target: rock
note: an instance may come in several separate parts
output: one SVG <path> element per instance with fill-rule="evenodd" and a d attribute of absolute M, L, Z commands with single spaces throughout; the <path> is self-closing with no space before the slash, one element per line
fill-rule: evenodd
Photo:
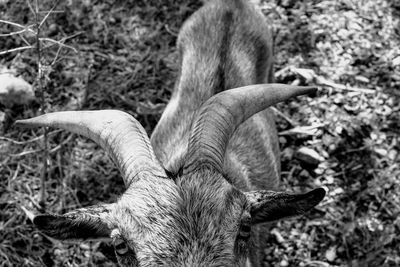
<path fill-rule="evenodd" d="M 282 162 L 283 161 L 288 161 L 292 160 L 294 154 L 294 150 L 292 148 L 288 147 L 286 147 L 286 148 L 282 150 L 281 155 Z"/>
<path fill-rule="evenodd" d="M 305 180 L 311 177 L 310 176 L 310 175 L 308 171 L 304 169 L 300 172 L 299 177 L 299 178 Z"/>
<path fill-rule="evenodd" d="M 336 248 L 334 247 L 330 247 L 325 253 L 325 257 L 329 262 L 333 262 L 336 258 Z"/>
<path fill-rule="evenodd" d="M 281 267 L 285 267 L 289 266 L 289 264 L 287 260 L 283 259 L 280 263 L 280 265 Z"/>
<path fill-rule="evenodd" d="M 277 242 L 280 244 L 284 244 L 285 242 L 285 240 L 278 230 L 275 227 L 271 232 L 271 234 L 275 237 Z"/>
<path fill-rule="evenodd" d="M 306 147 L 302 147 L 300 148 L 299 148 L 295 155 L 296 158 L 305 163 L 312 165 L 317 165 L 325 159 L 314 150 Z"/>
<path fill-rule="evenodd" d="M 316 73 L 311 69 L 297 68 L 293 70 L 297 73 L 297 74 L 301 76 L 308 82 L 312 82 L 315 77 L 316 77 Z"/>
<path fill-rule="evenodd" d="M 28 104 L 34 100 L 35 98 L 33 89 L 31 85 L 21 78 L 15 76 L 7 69 L 0 69 L 0 103 L 9 108 L 15 105 L 21 105 Z"/>

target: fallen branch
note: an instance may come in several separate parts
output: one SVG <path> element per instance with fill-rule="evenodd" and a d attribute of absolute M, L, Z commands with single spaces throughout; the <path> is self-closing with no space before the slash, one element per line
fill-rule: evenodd
<path fill-rule="evenodd" d="M 295 135 L 299 134 L 303 135 L 314 136 L 317 134 L 318 129 L 326 126 L 325 122 L 321 124 L 319 124 L 308 126 L 299 126 L 285 131 L 279 132 L 279 135 L 282 136 L 287 135 L 285 136 L 291 135 Z"/>
<path fill-rule="evenodd" d="M 364 88 L 358 88 L 336 83 L 323 77 L 323 76 L 316 74 L 314 70 L 311 69 L 299 68 L 293 66 L 289 66 L 280 70 L 275 73 L 275 77 L 286 76 L 288 73 L 297 75 L 301 77 L 307 81 L 307 83 L 313 83 L 322 87 L 326 86 L 342 91 L 352 91 L 369 94 L 375 94 L 376 90 Z"/>
<path fill-rule="evenodd" d="M 363 88 L 351 87 L 346 85 L 334 83 L 334 82 L 328 80 L 321 76 L 317 76 L 316 79 L 317 81 L 317 85 L 322 85 L 330 87 L 335 89 L 342 90 L 352 91 L 364 93 L 369 94 L 375 94 L 376 92 L 376 90 Z"/>

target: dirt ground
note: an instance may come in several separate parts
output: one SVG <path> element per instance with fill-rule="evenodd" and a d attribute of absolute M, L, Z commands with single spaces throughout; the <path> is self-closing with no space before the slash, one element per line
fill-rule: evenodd
<path fill-rule="evenodd" d="M 400 266 L 400 155 L 400 2 L 396 0 L 314 0 L 306 1 L 284 0 L 254 0 L 271 23 L 274 34 L 276 82 L 303 85 L 319 85 L 317 96 L 288 101 L 277 106 L 277 116 L 282 154 L 282 184 L 288 191 L 299 192 L 322 186 L 329 191 L 320 205 L 306 215 L 279 222 L 274 226 L 268 239 L 266 266 L 353 266 Z M 0 103 L 0 266 L 115 266 L 108 244 L 96 242 L 68 244 L 46 238 L 32 225 L 29 216 L 39 213 L 40 180 L 43 163 L 43 130 L 23 130 L 12 127 L 15 120 L 39 115 L 43 106 L 46 112 L 64 110 L 113 108 L 123 110 L 135 116 L 150 134 L 169 99 L 177 73 L 176 38 L 183 21 L 202 4 L 197 0 L 167 0 L 103 1 L 86 0 L 82 1 L 60 1 L 42 25 L 41 37 L 62 41 L 62 48 L 50 41 L 43 41 L 41 64 L 45 67 L 43 100 L 37 78 L 37 49 L 28 49 L 1 54 L 5 51 L 35 43 L 35 37 L 28 32 L 7 36 L 0 36 L 0 67 L 5 67 L 34 86 L 36 99 L 28 105 Z M 77 207 L 115 200 L 123 190 L 123 184 L 115 167 L 99 147 L 87 139 L 60 130 L 49 130 L 49 153 L 45 203 L 47 212 L 62 213 Z M 0 5 L 0 34 L 10 33 L 20 29 L 3 21 L 29 26 L 36 21 L 27 1 L 1 0 Z M 53 7 L 54 1 L 40 1 L 39 10 L 48 11 Z M 39 18 L 44 18 L 48 12 L 42 12 Z"/>

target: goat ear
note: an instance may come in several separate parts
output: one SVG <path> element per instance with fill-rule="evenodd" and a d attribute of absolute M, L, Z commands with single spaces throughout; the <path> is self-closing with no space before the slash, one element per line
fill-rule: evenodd
<path fill-rule="evenodd" d="M 86 208 L 78 209 L 63 215 L 45 214 L 38 215 L 33 219 L 33 223 L 44 233 L 54 238 L 62 240 L 80 240 L 104 238 L 110 238 L 111 230 L 108 225 L 109 219 L 109 214 L 114 204 L 109 204 L 107 205 L 97 205 Z"/>
<path fill-rule="evenodd" d="M 318 204 L 325 196 L 325 189 L 319 188 L 304 194 L 290 194 L 281 192 L 265 191 L 261 191 L 245 192 L 246 196 L 250 203 L 252 220 L 253 224 L 277 220 L 284 218 L 303 214 Z"/>

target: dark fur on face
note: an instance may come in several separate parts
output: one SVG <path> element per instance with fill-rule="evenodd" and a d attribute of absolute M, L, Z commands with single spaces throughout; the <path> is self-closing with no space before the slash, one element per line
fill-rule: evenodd
<path fill-rule="evenodd" d="M 176 181 L 179 189 L 178 217 L 176 218 L 177 224 L 181 226 L 177 231 L 179 243 L 176 248 L 177 261 L 186 263 L 178 266 L 202 266 L 235 265 L 245 259 L 246 254 L 238 255 L 233 254 L 241 220 L 248 207 L 246 197 L 226 181 L 221 174 L 218 174 L 211 170 L 204 168 L 194 173 L 181 177 Z"/>
<path fill-rule="evenodd" d="M 232 266 L 241 266 L 246 259 L 247 251 L 247 240 L 238 240 L 239 233 L 241 224 L 250 220 L 250 206 L 245 195 L 226 181 L 222 175 L 206 168 L 202 168 L 196 172 L 176 177 L 174 182 L 167 188 L 157 188 L 156 194 L 148 188 L 134 187 L 118 201 L 111 217 L 111 221 L 115 221 L 112 227 L 117 228 L 120 237 L 126 241 L 140 266 Z M 124 257 L 118 257 L 122 266 L 132 256 L 132 252 Z M 135 203 L 137 207 L 132 207 L 131 203 Z"/>

